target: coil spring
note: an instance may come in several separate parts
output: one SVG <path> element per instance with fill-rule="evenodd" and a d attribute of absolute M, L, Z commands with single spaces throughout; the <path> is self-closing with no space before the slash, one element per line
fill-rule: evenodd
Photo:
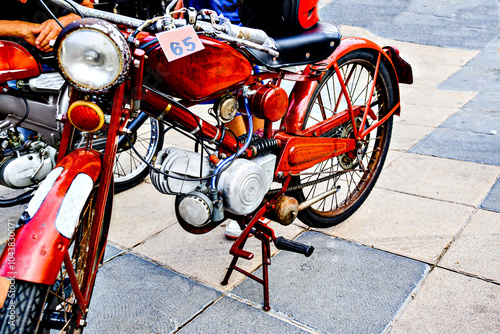
<path fill-rule="evenodd" d="M 251 148 L 253 152 L 254 150 L 255 156 L 261 156 L 270 153 L 274 152 L 278 147 L 278 143 L 276 139 L 272 138 L 265 138 L 267 139 L 262 139 L 253 143 L 252 142 Z"/>
<path fill-rule="evenodd" d="M 310 65 L 310 75 L 313 76 L 317 76 L 321 75 L 329 69 L 325 67 L 329 66 L 328 65 L 327 63 L 318 63 Z"/>
<path fill-rule="evenodd" d="M 251 149 L 254 157 L 262 156 L 268 153 L 272 153 L 278 147 L 278 143 L 276 139 L 272 138 L 262 138 L 254 134 L 250 143 L 249 149 Z M 244 143 L 247 138 L 247 133 L 238 137 L 238 141 Z"/>
<path fill-rule="evenodd" d="M 245 143 L 248 137 L 248 134 L 244 134 L 237 137 L 237 139 L 241 144 Z M 262 138 L 255 134 L 251 136 L 253 137 L 252 138 L 251 143 L 252 143 Z"/>

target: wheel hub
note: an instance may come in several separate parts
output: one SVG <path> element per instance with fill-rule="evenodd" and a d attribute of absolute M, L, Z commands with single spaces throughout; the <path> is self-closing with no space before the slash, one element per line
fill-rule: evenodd
<path fill-rule="evenodd" d="M 118 152 L 123 152 L 129 149 L 133 146 L 134 146 L 137 139 L 137 134 L 135 131 L 125 135 L 127 136 L 129 140 L 124 142 L 118 149 Z"/>
<path fill-rule="evenodd" d="M 359 164 L 358 157 L 363 157 L 366 151 L 367 141 L 363 140 L 364 141 L 358 141 L 356 145 L 356 149 L 353 150 L 340 155 L 337 158 L 340 166 L 345 170 L 356 168 Z M 344 128 L 340 134 L 340 138 L 353 139 L 355 138 L 352 123 L 347 124 Z M 355 118 L 357 128 L 361 125 L 362 119 L 360 116 Z"/>

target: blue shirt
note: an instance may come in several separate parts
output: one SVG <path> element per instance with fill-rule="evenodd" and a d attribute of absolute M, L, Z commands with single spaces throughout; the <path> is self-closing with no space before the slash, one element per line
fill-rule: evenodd
<path fill-rule="evenodd" d="M 234 24 L 239 24 L 240 22 L 238 11 L 238 7 L 237 0 L 184 0 L 184 7 L 193 7 L 198 10 L 205 9 L 210 9 L 214 10 L 219 14 L 223 14 L 227 18 Z"/>

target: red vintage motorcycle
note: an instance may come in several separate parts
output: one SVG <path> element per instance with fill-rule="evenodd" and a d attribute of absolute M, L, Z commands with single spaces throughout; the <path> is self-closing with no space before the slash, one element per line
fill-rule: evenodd
<path fill-rule="evenodd" d="M 366 39 L 341 37 L 337 26 L 318 21 L 316 1 L 302 1 L 283 17 L 296 28 L 275 35 L 270 31 L 234 25 L 213 11 L 182 9 L 176 13 L 170 12 L 176 1 L 170 4 L 164 16 L 145 21 L 84 8 L 69 0 L 49 0 L 85 17 L 67 26 L 61 33 L 54 46 L 61 73 L 71 85 L 69 108 L 62 118 L 64 127 L 56 166 L 41 185 L 17 224 L 0 259 L 1 293 L 0 329 L 2 333 L 44 333 L 55 328 L 67 333 L 80 333 L 83 329 L 99 264 L 103 258 L 112 207 L 113 166 L 120 136 L 127 137 L 126 121 L 141 110 L 196 142 L 193 151 L 170 147 L 161 150 L 150 170 L 151 182 L 160 192 L 176 196 L 175 211 L 180 224 L 187 232 L 199 234 L 208 232 L 229 218 L 236 220 L 244 230 L 229 251 L 234 257 L 221 284 L 226 284 L 234 269 L 263 285 L 265 310 L 269 310 L 268 277 L 271 241 L 280 249 L 311 256 L 313 247 L 279 237 L 260 218 L 265 217 L 287 226 L 297 218 L 313 227 L 330 227 L 343 221 L 357 210 L 370 193 L 380 173 L 388 151 L 394 115 L 400 112 L 399 83 L 412 83 L 411 68 L 392 47 L 380 47 Z M 258 277 L 237 267 L 238 258 L 250 259 L 255 255 L 243 249 L 250 233 L 262 242 L 263 278 Z M 248 134 L 236 138 L 226 125 L 239 113 L 247 118 Z M 206 113 L 214 118 L 209 122 L 187 108 L 212 100 L 214 105 Z M 88 135 L 85 148 L 74 149 L 71 144 L 75 129 L 83 129 Z M 103 152 L 92 147 L 94 131 L 107 131 L 107 140 Z M 253 116 L 264 120 L 263 129 L 253 129 Z M 282 87 L 286 82 L 294 84 L 289 93 Z M 181 11 L 186 19 L 173 19 Z"/>

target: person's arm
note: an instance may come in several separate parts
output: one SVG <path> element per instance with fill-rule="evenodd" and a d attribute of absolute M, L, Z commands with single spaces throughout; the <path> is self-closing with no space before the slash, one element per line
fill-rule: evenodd
<path fill-rule="evenodd" d="M 13 37 L 17 37 L 22 38 L 32 45 L 35 45 L 36 35 L 31 31 L 40 25 L 33 23 L 21 21 L 16 21 L 0 20 L 0 36 Z"/>
<path fill-rule="evenodd" d="M 59 33 L 62 29 L 59 25 L 55 20 L 51 19 L 44 22 L 37 27 L 31 30 L 32 34 L 37 35 L 34 45 L 39 49 L 46 52 L 53 50 L 49 44 L 49 42 L 57 37 Z M 59 22 L 64 26 L 80 18 L 81 17 L 77 15 L 72 13 L 65 16 L 58 18 Z M 80 5 L 90 8 L 94 8 L 90 0 L 84 0 Z"/>

